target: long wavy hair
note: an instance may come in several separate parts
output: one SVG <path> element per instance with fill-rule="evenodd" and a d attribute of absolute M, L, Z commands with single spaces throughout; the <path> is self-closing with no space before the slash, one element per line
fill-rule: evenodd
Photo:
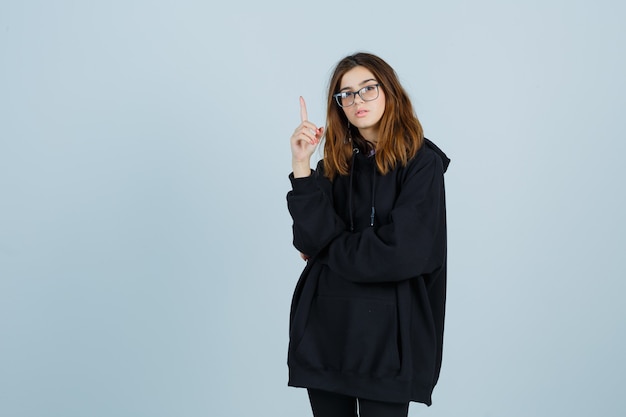
<path fill-rule="evenodd" d="M 342 78 L 346 72 L 358 66 L 364 67 L 372 73 L 385 94 L 385 109 L 380 121 L 378 141 L 376 147 L 375 159 L 378 171 L 383 175 L 394 169 L 399 164 L 403 166 L 412 158 L 422 146 L 424 139 L 422 127 L 414 111 L 407 93 L 401 85 L 393 68 L 382 59 L 372 54 L 360 52 L 346 57 L 339 61 L 329 82 L 327 109 L 327 122 L 324 147 L 324 175 L 332 180 L 338 175 L 348 175 L 354 146 L 364 149 L 371 145 L 359 134 L 358 129 L 350 125 L 343 110 L 336 102 L 333 95 L 339 91 Z"/>

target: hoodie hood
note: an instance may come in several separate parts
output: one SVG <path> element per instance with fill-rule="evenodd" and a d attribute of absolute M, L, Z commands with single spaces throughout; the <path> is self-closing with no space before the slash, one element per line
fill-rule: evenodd
<path fill-rule="evenodd" d="M 450 162 L 450 160 L 444 152 L 436 145 L 433 142 L 426 138 L 424 138 L 424 146 L 426 146 L 433 150 L 441 159 L 443 163 L 443 169 L 444 173 L 446 172 Z"/>

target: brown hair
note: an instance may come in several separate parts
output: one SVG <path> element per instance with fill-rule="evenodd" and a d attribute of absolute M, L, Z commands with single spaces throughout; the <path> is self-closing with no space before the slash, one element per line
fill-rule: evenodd
<path fill-rule="evenodd" d="M 348 175 L 354 146 L 367 147 L 367 143 L 359 134 L 358 129 L 349 127 L 348 119 L 332 95 L 339 91 L 341 80 L 345 73 L 357 66 L 361 66 L 369 70 L 374 76 L 385 94 L 385 109 L 380 122 L 379 137 L 376 149 L 375 160 L 379 172 L 385 174 L 396 167 L 399 162 L 403 167 L 420 149 L 424 140 L 422 127 L 414 111 L 407 93 L 401 85 L 393 68 L 380 58 L 369 53 L 356 53 L 341 60 L 336 66 L 329 84 L 327 107 L 327 124 L 325 133 L 324 156 L 324 168 L 325 176 L 332 180 L 337 175 Z M 348 138 L 352 138 L 353 143 Z"/>

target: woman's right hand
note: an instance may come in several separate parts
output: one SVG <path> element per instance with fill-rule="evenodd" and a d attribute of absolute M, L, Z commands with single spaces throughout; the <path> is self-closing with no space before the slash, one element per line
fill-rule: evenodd
<path fill-rule="evenodd" d="M 292 165 L 294 178 L 305 177 L 310 175 L 310 159 L 315 149 L 323 136 L 324 131 L 324 127 L 318 127 L 309 121 L 307 113 L 306 104 L 302 96 L 300 99 L 300 109 L 301 123 L 296 129 L 290 139 L 292 155 Z"/>

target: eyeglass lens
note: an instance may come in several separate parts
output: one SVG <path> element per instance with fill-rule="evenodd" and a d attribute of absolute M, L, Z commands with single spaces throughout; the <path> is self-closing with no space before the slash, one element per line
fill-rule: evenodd
<path fill-rule="evenodd" d="M 348 92 L 340 93 L 335 96 L 339 105 L 342 107 L 346 107 L 350 106 L 354 104 L 356 93 L 360 96 L 363 101 L 371 101 L 377 99 L 379 94 L 378 89 L 378 85 L 372 85 L 364 87 L 357 92 Z"/>

